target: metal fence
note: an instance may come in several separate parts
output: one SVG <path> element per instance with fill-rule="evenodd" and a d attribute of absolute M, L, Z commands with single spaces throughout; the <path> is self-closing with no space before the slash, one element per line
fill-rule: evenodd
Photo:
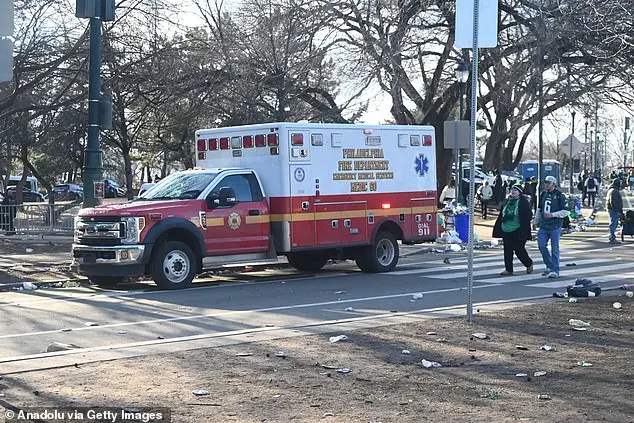
<path fill-rule="evenodd" d="M 0 233 L 13 234 L 36 234 L 59 233 L 72 234 L 74 227 L 74 218 L 78 213 L 81 205 L 71 203 L 59 204 L 28 203 L 19 205 L 0 205 Z"/>

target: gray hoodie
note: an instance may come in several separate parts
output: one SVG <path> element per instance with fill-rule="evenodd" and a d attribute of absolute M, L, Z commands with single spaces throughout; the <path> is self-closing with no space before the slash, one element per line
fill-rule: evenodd
<path fill-rule="evenodd" d="M 611 184 L 607 193 L 606 200 L 607 209 L 615 212 L 621 214 L 623 213 L 623 202 L 622 197 L 620 191 L 620 186 L 621 184 L 619 179 L 614 179 Z"/>

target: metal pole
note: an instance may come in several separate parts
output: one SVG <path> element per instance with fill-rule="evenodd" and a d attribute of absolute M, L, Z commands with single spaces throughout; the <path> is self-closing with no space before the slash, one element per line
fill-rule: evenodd
<path fill-rule="evenodd" d="M 573 185 L 573 173 L 574 169 L 573 152 L 573 144 L 575 128 L 575 117 L 576 113 L 573 109 L 572 113 L 572 131 L 570 139 L 570 144 L 569 153 L 570 151 L 569 157 L 570 173 L 569 177 L 570 177 L 569 183 L 570 182 L 569 194 L 572 194 L 574 192 Z"/>
<path fill-rule="evenodd" d="M 588 131 L 588 127 L 587 116 L 585 116 L 586 120 L 584 124 L 585 128 L 584 133 L 584 173 L 587 172 L 587 151 Z"/>
<path fill-rule="evenodd" d="M 595 130 L 591 129 L 590 134 L 590 168 L 592 173 L 594 173 L 595 166 L 594 165 L 594 144 L 593 140 L 594 135 L 594 131 Z"/>
<path fill-rule="evenodd" d="M 478 46 L 479 6 L 479 0 L 474 0 L 473 13 L 473 38 L 472 61 L 471 102 L 470 133 L 470 167 L 469 196 L 472 200 L 468 201 L 469 209 L 468 219 L 469 223 L 468 252 L 467 283 L 468 292 L 467 315 L 468 322 L 472 322 L 473 318 L 473 264 L 474 242 L 474 227 L 475 203 L 474 199 L 475 183 L 475 128 L 477 120 L 477 93 L 479 54 Z"/>
<path fill-rule="evenodd" d="M 455 195 L 456 205 L 459 201 L 459 190 L 460 184 L 462 177 L 461 173 L 459 170 L 459 162 L 458 141 L 458 137 L 454 136 L 454 169 L 456 188 L 455 186 L 456 197 Z M 461 94 L 460 83 L 458 80 L 459 90 L 459 94 L 460 98 L 459 101 L 461 101 Z M 458 121 L 462 119 L 462 112 L 460 108 L 460 113 L 458 117 Z"/>
<path fill-rule="evenodd" d="M 457 149 L 457 169 L 459 177 L 457 181 L 456 191 L 456 195 L 457 199 L 461 198 L 462 190 L 462 177 L 463 173 L 462 160 L 462 149 Z M 464 113 L 463 99 L 464 93 L 463 83 L 459 81 L 459 97 L 460 95 L 459 104 L 459 110 L 460 116 L 459 120 L 462 120 Z"/>
<path fill-rule="evenodd" d="M 100 105 L 101 95 L 100 78 L 101 56 L 101 20 L 98 18 L 90 18 L 90 51 L 89 74 L 89 97 L 88 112 L 89 116 L 88 129 L 88 139 L 85 153 L 84 176 L 84 198 L 83 207 L 93 207 L 100 204 L 100 200 L 95 197 L 94 183 L 102 178 L 102 166 L 100 146 Z"/>

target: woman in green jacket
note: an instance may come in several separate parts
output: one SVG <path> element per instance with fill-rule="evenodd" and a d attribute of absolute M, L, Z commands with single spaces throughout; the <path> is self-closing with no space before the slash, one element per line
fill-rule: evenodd
<path fill-rule="evenodd" d="M 507 276 L 513 275 L 513 256 L 516 255 L 517 257 L 526 268 L 526 274 L 532 273 L 533 269 L 533 261 L 529 256 L 525 247 L 526 241 L 532 238 L 531 229 L 531 222 L 532 216 L 530 203 L 523 194 L 523 189 L 521 185 L 517 184 L 511 188 L 510 193 L 502 207 L 493 229 L 493 237 L 499 238 L 503 238 L 505 270 L 500 275 Z"/>

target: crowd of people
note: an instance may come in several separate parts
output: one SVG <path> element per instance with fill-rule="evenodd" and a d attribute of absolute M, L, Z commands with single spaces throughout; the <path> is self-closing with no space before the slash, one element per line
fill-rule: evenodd
<path fill-rule="evenodd" d="M 493 184 L 486 181 L 478 188 L 475 198 L 480 202 L 481 219 L 487 219 L 489 206 L 495 207 L 499 212 L 493 228 L 493 237 L 503 239 L 505 268 L 501 275 L 506 276 L 514 276 L 513 257 L 517 257 L 526 269 L 526 273 L 533 273 L 533 261 L 525 248 L 526 242 L 532 238 L 532 230 L 537 230 L 536 237 L 538 247 L 546 267 L 541 275 L 551 278 L 559 278 L 560 266 L 559 242 L 561 235 L 570 221 L 570 213 L 574 208 L 569 199 L 558 187 L 558 180 L 553 176 L 547 176 L 544 180 L 538 203 L 537 193 L 538 185 L 534 177 L 528 178 L 524 183 L 508 178 L 504 180 L 500 172 L 494 170 Z M 619 172 L 615 171 L 610 174 L 605 203 L 609 218 L 609 244 L 619 244 L 616 234 L 619 221 L 626 222 L 621 191 L 627 188 L 630 192 L 634 192 L 634 167 L 627 172 L 623 169 Z M 581 195 L 581 205 L 594 209 L 593 214 L 599 204 L 597 197 L 603 184 L 600 175 L 585 171 L 579 175 L 576 187 Z M 440 198 L 441 203 L 456 199 L 455 181 L 452 179 L 442 192 Z M 632 216 L 634 211 L 629 211 Z"/>

